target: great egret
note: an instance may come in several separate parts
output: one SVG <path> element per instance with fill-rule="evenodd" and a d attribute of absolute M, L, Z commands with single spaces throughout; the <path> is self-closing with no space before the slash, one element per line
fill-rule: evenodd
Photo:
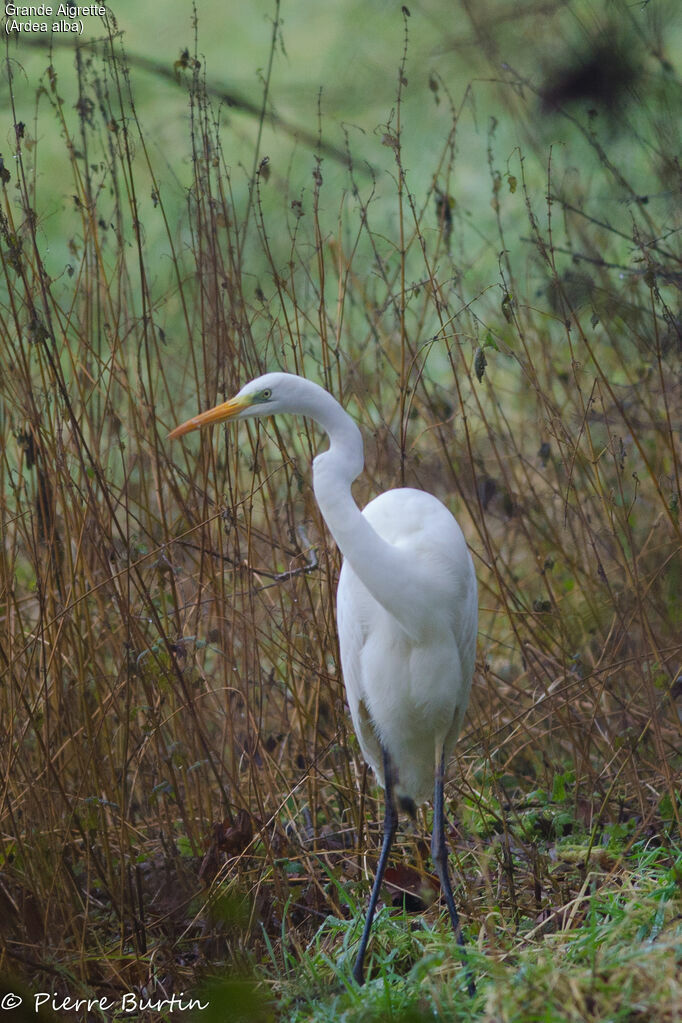
<path fill-rule="evenodd" d="M 337 591 L 337 619 L 342 669 L 353 722 L 364 757 L 385 789 L 385 814 L 383 843 L 353 974 L 359 985 L 364 981 L 364 958 L 383 875 L 398 824 L 398 806 L 414 815 L 416 805 L 426 800 L 434 786 L 434 816 L 431 851 L 457 941 L 464 944 L 448 873 L 443 807 L 444 765 L 459 733 L 469 700 L 474 664 L 477 627 L 477 586 L 473 563 L 460 527 L 445 506 L 435 496 L 410 488 L 393 489 L 378 496 L 360 512 L 351 494 L 351 484 L 364 469 L 363 441 L 358 427 L 332 396 L 317 384 L 293 374 L 269 373 L 246 384 L 234 398 L 188 420 L 170 433 L 173 438 L 212 423 L 285 413 L 300 414 L 314 419 L 328 434 L 331 446 L 313 461 L 313 486 L 319 508 L 344 558 Z M 469 992 L 476 990 L 467 968 Z"/>

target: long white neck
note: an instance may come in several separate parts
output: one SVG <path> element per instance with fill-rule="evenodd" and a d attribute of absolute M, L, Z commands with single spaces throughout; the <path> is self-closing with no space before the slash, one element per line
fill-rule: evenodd
<path fill-rule="evenodd" d="M 330 448 L 315 458 L 313 465 L 313 484 L 316 499 L 326 523 L 344 558 L 374 598 L 393 615 L 410 635 L 416 636 L 428 623 L 420 623 L 415 608 L 415 599 L 422 584 L 407 553 L 382 539 L 356 505 L 351 492 L 351 484 L 362 471 L 364 464 L 363 442 L 359 429 L 334 398 L 320 388 L 316 388 L 314 407 L 299 410 L 317 421 L 328 432 Z"/>
<path fill-rule="evenodd" d="M 369 525 L 363 517 L 352 496 L 351 484 L 362 472 L 364 465 L 364 454 L 362 436 L 357 426 L 331 395 L 325 393 L 326 400 L 323 407 L 315 411 L 314 418 L 325 429 L 330 441 L 329 449 L 316 457 L 313 463 L 313 485 L 316 498 L 327 525 L 343 555 L 353 565 L 359 561 L 357 554 L 359 538 Z"/>

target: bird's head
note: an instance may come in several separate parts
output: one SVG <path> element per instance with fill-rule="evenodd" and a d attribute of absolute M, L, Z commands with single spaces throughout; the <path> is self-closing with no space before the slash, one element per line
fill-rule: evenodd
<path fill-rule="evenodd" d="M 171 431 L 168 436 L 173 439 L 193 430 L 224 421 L 239 420 L 271 415 L 282 412 L 299 411 L 300 403 L 297 399 L 298 383 L 302 379 L 291 374 L 281 373 L 268 373 L 249 382 L 231 399 L 191 418 Z"/>

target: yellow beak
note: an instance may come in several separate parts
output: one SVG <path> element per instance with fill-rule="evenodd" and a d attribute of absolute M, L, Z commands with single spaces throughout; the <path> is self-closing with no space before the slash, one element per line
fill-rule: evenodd
<path fill-rule="evenodd" d="M 174 439 L 196 429 L 235 417 L 249 405 L 248 401 L 243 398 L 235 397 L 205 412 L 199 414 L 173 429 L 169 434 L 169 439 Z"/>

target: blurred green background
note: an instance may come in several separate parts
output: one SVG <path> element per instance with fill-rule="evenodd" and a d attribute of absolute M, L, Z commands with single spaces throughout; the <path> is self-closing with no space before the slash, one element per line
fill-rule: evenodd
<path fill-rule="evenodd" d="M 308 139 L 321 131 L 324 141 L 343 154 L 348 139 L 359 184 L 394 192 L 395 162 L 385 134 L 395 130 L 398 72 L 408 30 L 409 40 L 401 116 L 403 162 L 418 201 L 431 182 L 455 108 L 460 117 L 455 141 L 456 201 L 472 218 L 471 262 L 486 248 L 490 179 L 486 164 L 491 118 L 495 118 L 495 157 L 503 164 L 523 148 L 526 170 L 541 188 L 551 145 L 555 182 L 563 172 L 568 186 L 588 196 L 592 208 L 629 224 L 627 210 L 617 207 L 625 198 L 611 179 L 599 185 L 603 170 L 595 159 L 586 134 L 553 115 L 549 95 L 586 123 L 586 112 L 615 164 L 623 161 L 634 189 L 649 193 L 652 173 L 659 174 L 657 143 L 674 152 L 679 123 L 677 73 L 682 41 L 680 6 L 667 0 L 634 5 L 594 0 L 515 3 L 510 0 L 452 3 L 437 0 L 408 6 L 386 2 L 318 4 L 310 2 L 237 4 L 170 2 L 162 7 L 122 0 L 111 7 L 130 66 L 131 89 L 151 160 L 168 201 L 178 216 L 192 179 L 187 91 L 190 73 L 175 66 L 184 51 L 199 58 L 210 92 L 235 95 L 260 110 L 275 19 L 278 34 L 265 108 L 280 124 L 265 123 L 258 158 L 269 156 L 273 178 L 288 179 L 290 193 L 310 191 L 313 162 Z M 39 114 L 37 185 L 41 226 L 61 255 L 70 229 L 67 157 L 58 135 Z M 48 62 L 44 36 L 26 35 L 8 42 L 19 119 L 30 126 L 48 98 L 35 93 Z M 259 121 L 254 114 L 216 103 L 233 190 L 247 194 Z M 76 125 L 77 84 L 72 47 L 76 36 L 56 37 L 52 60 L 62 95 Z M 323 175 L 336 212 L 338 192 L 349 185 L 345 167 L 327 154 Z M 79 44 L 105 38 L 100 19 L 89 17 Z M 491 244 L 482 280 L 496 263 L 496 238 Z M 4 129 L 6 150 L 11 150 L 13 129 L 9 118 Z M 666 195 L 649 197 L 652 203 L 670 200 Z M 7 69 L 0 90 L 7 97 Z"/>

